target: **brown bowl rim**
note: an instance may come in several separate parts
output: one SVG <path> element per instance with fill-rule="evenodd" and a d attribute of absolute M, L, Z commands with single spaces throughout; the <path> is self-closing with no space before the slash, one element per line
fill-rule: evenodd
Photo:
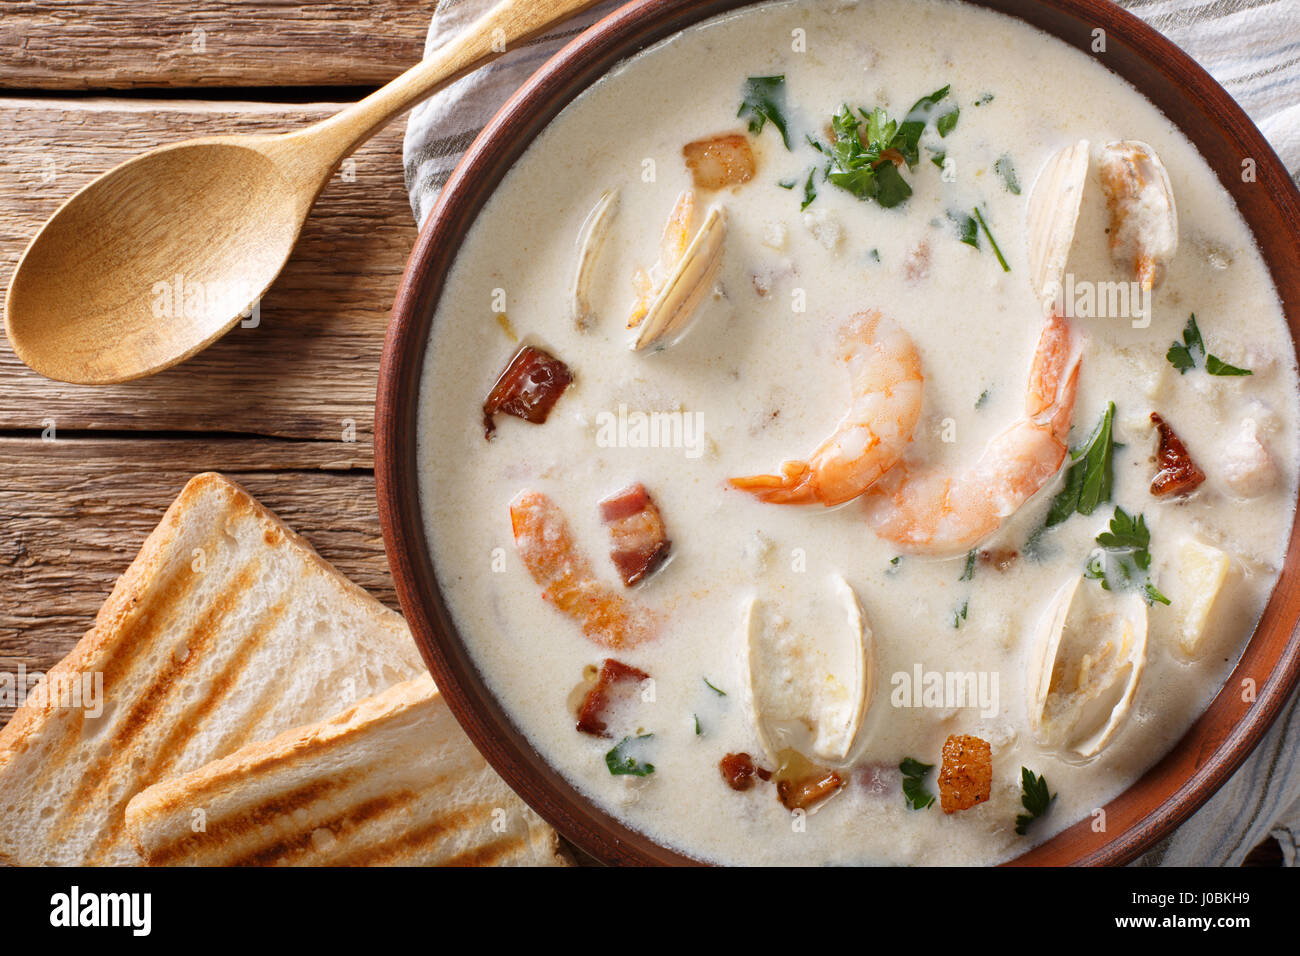
<path fill-rule="evenodd" d="M 446 184 L 413 249 L 397 295 L 383 351 L 376 402 L 375 467 L 379 510 L 387 552 L 399 599 L 421 653 L 456 718 L 492 766 L 526 802 L 577 846 L 605 864 L 694 864 L 699 861 L 656 843 L 597 807 L 542 760 L 482 682 L 446 608 L 427 548 L 421 514 L 415 440 L 420 377 L 426 344 L 442 282 L 468 228 L 502 176 L 544 126 L 583 89 L 626 57 L 692 24 L 760 0 L 633 0 L 591 27 L 553 56 L 516 92 L 478 136 Z M 1254 234 L 1272 274 L 1294 341 L 1300 338 L 1300 195 L 1274 152 L 1235 101 L 1196 62 L 1147 24 L 1107 0 L 966 0 L 1030 23 L 1087 52 L 1096 29 L 1103 30 L 1109 49 L 1102 63 L 1138 89 L 1189 137 L 1229 191 Z M 1211 704 L 1163 758 L 1105 808 L 1105 830 L 1094 833 L 1095 812 L 1009 862 L 1021 865 L 1116 865 L 1130 862 L 1182 823 L 1226 781 L 1261 739 L 1300 680 L 1300 587 L 1300 526 L 1293 522 L 1286 561 L 1259 623 L 1242 656 Z M 1247 185 L 1239 173 L 1243 159 L 1254 159 L 1256 179 Z M 1255 686 L 1254 700 L 1243 699 L 1247 680 Z"/>

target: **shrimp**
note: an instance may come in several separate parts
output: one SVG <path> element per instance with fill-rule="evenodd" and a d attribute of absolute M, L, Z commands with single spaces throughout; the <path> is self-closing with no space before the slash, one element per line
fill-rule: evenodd
<path fill-rule="evenodd" d="M 1132 269 L 1143 290 L 1150 291 L 1163 281 L 1166 266 L 1176 253 L 1178 242 L 1178 221 L 1170 184 L 1164 165 L 1151 147 L 1144 143 L 1132 140 L 1110 143 L 1102 149 L 1100 164 L 1100 178 L 1110 214 L 1110 246 L 1113 260 Z"/>
<path fill-rule="evenodd" d="M 878 535 L 911 552 L 939 554 L 964 552 L 991 534 L 1057 473 L 1067 453 L 1067 439 L 1075 402 L 1080 361 L 1069 324 L 1063 317 L 1052 311 L 1045 322 L 1031 366 L 1025 414 L 989 442 L 980 458 L 965 470 L 950 474 L 939 468 L 911 469 L 902 462 L 867 492 L 867 520 Z"/>
<path fill-rule="evenodd" d="M 784 461 L 781 475 L 759 475 L 729 479 L 732 486 L 751 492 L 766 503 L 839 505 L 862 494 L 900 459 L 921 412 L 923 380 L 919 356 L 912 340 L 896 323 L 873 310 L 855 314 L 841 328 L 838 358 L 847 365 L 853 397 L 851 405 L 833 433 L 805 460 Z"/>
<path fill-rule="evenodd" d="M 652 612 L 632 602 L 596 577 L 589 562 L 576 546 L 564 514 L 550 498 L 540 492 L 522 491 L 510 504 L 511 523 L 517 551 L 536 583 L 542 587 L 544 600 L 580 624 L 585 636 L 603 647 L 620 648 L 633 646 L 654 635 L 657 622 Z"/>

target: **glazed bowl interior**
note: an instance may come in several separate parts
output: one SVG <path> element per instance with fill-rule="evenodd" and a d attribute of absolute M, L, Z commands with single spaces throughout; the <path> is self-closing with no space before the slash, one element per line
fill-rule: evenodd
<path fill-rule="evenodd" d="M 537 754 L 486 687 L 450 618 L 428 550 L 420 502 L 416 439 L 423 358 L 443 284 L 466 235 L 497 184 L 542 129 L 582 91 L 624 59 L 678 31 L 754 0 L 638 0 L 620 9 L 571 42 L 530 79 L 481 134 L 447 184 L 414 249 L 396 301 L 384 352 L 376 409 L 376 476 L 386 547 L 402 607 L 429 668 L 457 718 L 490 763 L 525 800 L 575 844 L 603 862 L 615 864 L 676 864 L 694 862 L 624 825 L 580 794 Z M 1294 341 L 1300 331 L 1300 197 L 1280 161 L 1239 107 L 1197 64 L 1144 23 L 1105 0 L 967 0 L 1016 17 L 1088 53 L 1102 36 L 1107 50 L 1100 61 L 1146 96 L 1191 140 L 1231 196 L 1254 235 L 1277 288 Z M 1103 828 L 1089 816 L 1017 858 L 1017 864 L 1119 864 L 1128 862 L 1180 824 L 1231 775 L 1266 731 L 1300 677 L 1300 586 L 1300 536 L 1293 525 L 1283 570 L 1256 630 L 1231 675 L 1207 709 L 1168 754 L 1106 808 Z"/>

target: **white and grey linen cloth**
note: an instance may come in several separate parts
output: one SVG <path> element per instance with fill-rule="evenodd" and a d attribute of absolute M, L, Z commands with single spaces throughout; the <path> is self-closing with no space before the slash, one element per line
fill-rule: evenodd
<path fill-rule="evenodd" d="M 1300 0 L 1122 0 L 1121 4 L 1168 37 L 1205 67 L 1246 110 L 1278 153 L 1293 177 L 1300 176 Z M 1286 865 L 1296 865 L 1300 841 L 1300 697 L 1293 697 L 1251 757 L 1214 797 L 1173 834 L 1139 859 L 1139 865 L 1239 865 L 1250 850 L 1271 834 L 1279 841 Z M 480 129 L 519 86 L 565 43 L 623 2 L 608 0 L 448 87 L 412 112 L 404 144 L 406 182 L 417 223 L 423 224 L 449 175 Z M 438 0 L 426 45 L 426 56 L 491 7 L 496 0 Z"/>

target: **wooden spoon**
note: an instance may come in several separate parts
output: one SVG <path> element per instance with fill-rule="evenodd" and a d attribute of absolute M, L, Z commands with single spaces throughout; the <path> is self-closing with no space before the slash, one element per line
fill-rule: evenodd
<path fill-rule="evenodd" d="M 152 150 L 111 170 L 69 198 L 36 235 L 15 270 L 6 298 L 5 325 L 10 344 L 23 362 L 46 377 L 78 384 L 107 384 L 131 380 L 165 369 L 195 354 L 234 326 L 279 274 L 297 240 L 309 210 L 343 158 L 400 113 L 502 52 L 506 47 L 592 5 L 596 0 L 503 0 L 463 34 L 367 98 L 310 127 L 290 133 L 204 137 Z"/>

